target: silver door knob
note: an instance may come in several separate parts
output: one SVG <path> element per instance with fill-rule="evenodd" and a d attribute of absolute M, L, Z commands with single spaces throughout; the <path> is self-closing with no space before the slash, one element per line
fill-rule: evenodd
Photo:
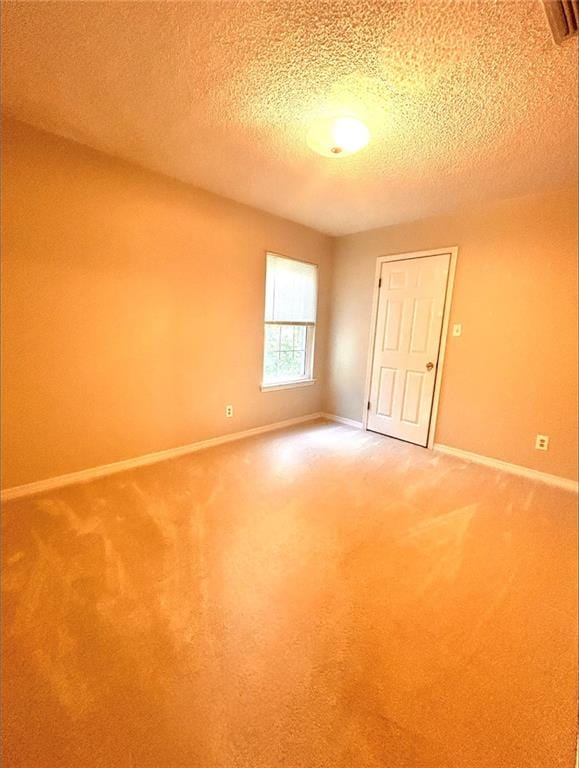
<path fill-rule="evenodd" d="M 432 362 L 428 362 L 426 365 L 426 369 L 429 371 L 430 371 L 434 368 L 434 364 Z"/>

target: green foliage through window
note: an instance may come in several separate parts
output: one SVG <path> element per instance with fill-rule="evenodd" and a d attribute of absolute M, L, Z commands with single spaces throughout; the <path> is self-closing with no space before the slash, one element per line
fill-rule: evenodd
<path fill-rule="evenodd" d="M 281 380 L 290 380 L 306 376 L 306 349 L 307 327 L 299 325 L 283 325 L 267 324 L 265 328 L 265 377 L 266 381 Z"/>

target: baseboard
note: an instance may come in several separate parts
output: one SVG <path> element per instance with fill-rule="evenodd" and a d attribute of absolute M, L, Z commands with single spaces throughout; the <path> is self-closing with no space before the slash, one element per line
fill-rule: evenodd
<path fill-rule="evenodd" d="M 503 471 L 554 486 L 577 493 L 579 492 L 579 482 L 566 478 L 500 460 L 442 444 L 435 443 L 433 447 L 436 451 Z M 333 414 L 321 413 L 322 417 L 328 420 L 344 424 L 359 429 L 363 429 L 363 423 Z"/>
<path fill-rule="evenodd" d="M 71 473 L 5 489 L 0 492 L 0 501 L 4 502 L 73 484 L 87 482 L 97 478 L 178 457 L 201 450 L 321 418 L 361 429 L 363 423 L 332 414 L 318 412 L 286 420 L 177 447 Z M 579 492 L 579 483 L 572 480 L 449 446 L 435 443 L 434 450 L 449 455 L 555 486 L 575 493 Z"/>
<path fill-rule="evenodd" d="M 97 478 L 178 457 L 194 452 L 268 432 L 325 417 L 323 413 L 314 413 L 308 415 L 294 418 L 189 444 L 144 455 L 51 478 L 2 490 L 0 494 L 0 501 L 4 502 L 73 484 L 91 481 Z"/>
<path fill-rule="evenodd" d="M 517 475 L 533 480 L 541 482 L 577 493 L 579 490 L 579 482 L 556 475 L 543 472 L 497 459 L 442 444 L 434 443 L 434 449 L 438 452 L 457 457 L 467 461 L 476 463 Z"/>
<path fill-rule="evenodd" d="M 363 426 L 362 422 L 357 421 L 343 417 L 332 414 L 326 413 L 322 413 L 321 416 L 326 419 L 332 421 L 347 425 L 361 430 Z"/>

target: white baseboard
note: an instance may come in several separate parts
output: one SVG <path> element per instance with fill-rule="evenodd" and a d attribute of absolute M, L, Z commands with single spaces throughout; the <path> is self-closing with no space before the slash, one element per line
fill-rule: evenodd
<path fill-rule="evenodd" d="M 545 483 L 570 491 L 579 493 L 579 482 L 570 479 L 536 470 L 472 452 L 437 443 L 433 447 L 436 451 L 472 462 L 487 466 L 533 480 Z M 363 423 L 333 414 L 321 413 L 322 417 L 328 420 L 344 424 L 359 429 L 363 429 Z"/>
<path fill-rule="evenodd" d="M 5 489 L 0 492 L 0 501 L 4 502 L 73 484 L 85 482 L 101 477 L 174 458 L 215 446 L 322 418 L 359 429 L 363 426 L 361 422 L 326 413 L 313 413 L 308 415 L 294 418 L 177 447 L 71 473 Z M 579 483 L 570 479 L 542 472 L 464 450 L 436 443 L 433 450 L 469 461 L 549 484 L 575 493 L 579 492 Z"/>
<path fill-rule="evenodd" d="M 90 481 L 97 478 L 178 457 L 197 451 L 283 428 L 324 417 L 323 413 L 315 413 L 294 418 L 197 442 L 136 457 L 71 473 L 5 489 L 0 492 L 0 501 L 5 502 L 18 498 L 73 484 Z"/>
<path fill-rule="evenodd" d="M 322 413 L 321 416 L 326 419 L 332 421 L 347 425 L 361 430 L 363 426 L 362 422 L 338 416 L 334 414 Z"/>
<path fill-rule="evenodd" d="M 435 442 L 434 449 L 438 452 L 457 457 L 467 461 L 473 462 L 544 483 L 577 493 L 579 490 L 579 482 L 570 479 L 536 470 L 464 450 L 441 444 Z"/>

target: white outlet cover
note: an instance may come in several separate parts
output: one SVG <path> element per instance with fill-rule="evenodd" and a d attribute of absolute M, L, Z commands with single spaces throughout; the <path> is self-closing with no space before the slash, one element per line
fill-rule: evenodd
<path fill-rule="evenodd" d="M 535 442 L 535 449 L 540 450 L 547 451 L 549 444 L 549 437 L 545 435 L 537 435 Z"/>
<path fill-rule="evenodd" d="M 462 325 L 459 323 L 454 323 L 453 326 L 452 331 L 452 336 L 457 337 L 461 336 L 462 330 Z"/>
<path fill-rule="evenodd" d="M 226 417 L 232 417 L 233 415 L 233 406 L 231 405 L 226 405 L 225 409 L 225 413 Z"/>

